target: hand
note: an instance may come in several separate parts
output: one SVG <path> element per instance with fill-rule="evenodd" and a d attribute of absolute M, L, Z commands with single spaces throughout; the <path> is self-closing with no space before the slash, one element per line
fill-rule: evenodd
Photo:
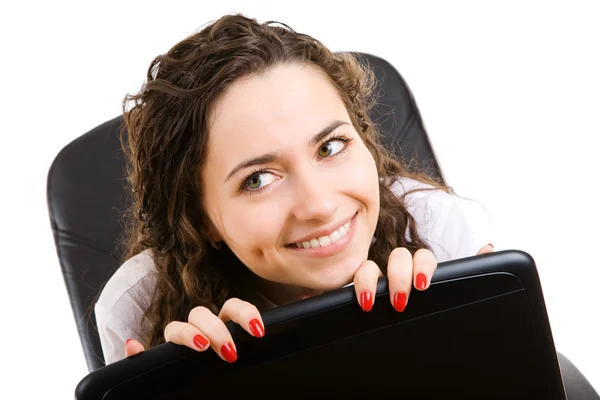
<path fill-rule="evenodd" d="M 206 307 L 196 307 L 189 313 L 188 322 L 172 321 L 166 326 L 164 334 L 166 341 L 189 347 L 197 351 L 205 351 L 210 347 L 224 360 L 231 363 L 236 361 L 237 353 L 235 345 L 225 323 L 231 320 L 235 322 L 255 337 L 263 337 L 265 333 L 264 324 L 258 310 L 254 305 L 236 298 L 231 298 L 225 302 L 218 316 L 214 314 Z M 145 350 L 139 342 L 129 339 L 126 343 L 126 357 L 133 356 Z"/>
<path fill-rule="evenodd" d="M 494 252 L 494 248 L 492 244 L 488 244 L 484 246 L 477 252 L 477 256 L 478 255 Z"/>
<path fill-rule="evenodd" d="M 396 311 L 401 312 L 405 309 L 413 284 L 416 289 L 422 291 L 428 288 L 433 274 L 437 266 L 437 261 L 432 252 L 426 249 L 417 250 L 413 258 L 406 248 L 397 248 L 392 251 L 388 260 L 388 284 L 390 296 L 390 300 Z M 378 278 L 384 275 L 374 262 L 367 259 L 359 268 L 354 277 L 354 286 L 359 304 L 364 311 L 370 311 L 374 303 L 377 283 Z M 476 253 L 479 255 L 494 252 L 493 244 L 487 244 Z"/>
<path fill-rule="evenodd" d="M 390 301 L 396 311 L 401 312 L 405 309 L 412 287 L 420 291 L 426 290 L 430 284 L 432 275 L 437 267 L 437 261 L 431 250 L 421 249 L 415 252 L 414 258 L 406 248 L 401 247 L 393 250 L 389 256 L 387 270 Z M 354 286 L 359 304 L 364 311 L 370 311 L 374 303 L 378 278 L 383 275 L 380 269 L 373 261 L 367 260 L 358 269 L 354 278 Z"/>

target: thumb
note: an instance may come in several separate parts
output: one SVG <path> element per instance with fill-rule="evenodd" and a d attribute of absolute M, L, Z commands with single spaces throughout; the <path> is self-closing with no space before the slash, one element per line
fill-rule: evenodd
<path fill-rule="evenodd" d="M 489 253 L 492 253 L 494 250 L 494 248 L 492 244 L 488 244 L 484 246 L 477 252 L 477 256 L 478 255 Z"/>
<path fill-rule="evenodd" d="M 125 344 L 125 355 L 126 357 L 130 357 L 138 354 L 144 351 L 144 346 L 137 341 L 133 339 L 127 339 L 126 343 Z"/>

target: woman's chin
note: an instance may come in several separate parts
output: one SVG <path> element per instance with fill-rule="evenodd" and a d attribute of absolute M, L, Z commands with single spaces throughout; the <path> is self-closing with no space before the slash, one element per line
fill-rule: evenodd
<path fill-rule="evenodd" d="M 357 267 L 351 268 L 345 268 L 341 270 L 333 267 L 330 271 L 326 271 L 318 276 L 314 285 L 315 289 L 319 289 L 325 291 L 330 291 L 338 289 L 343 287 L 353 282 L 354 280 L 354 276 L 360 265 L 360 262 Z"/>

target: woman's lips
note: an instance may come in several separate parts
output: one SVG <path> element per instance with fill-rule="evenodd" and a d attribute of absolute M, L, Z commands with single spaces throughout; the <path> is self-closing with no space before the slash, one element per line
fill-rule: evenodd
<path fill-rule="evenodd" d="M 345 249 L 354 237 L 356 229 L 356 222 L 358 213 L 357 211 L 350 221 L 347 233 L 339 240 L 333 243 L 331 243 L 323 247 L 320 246 L 315 248 L 311 247 L 309 248 L 299 247 L 295 244 L 286 245 L 286 248 L 300 255 L 314 256 L 319 257 L 327 257 L 340 252 Z"/>

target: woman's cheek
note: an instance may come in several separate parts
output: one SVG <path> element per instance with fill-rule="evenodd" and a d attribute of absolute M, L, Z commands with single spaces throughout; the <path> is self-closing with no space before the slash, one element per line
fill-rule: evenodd
<path fill-rule="evenodd" d="M 278 207 L 277 204 L 271 201 L 262 201 L 253 204 L 250 202 L 242 206 L 238 205 L 232 207 L 230 211 L 226 213 L 225 229 L 230 240 L 246 247 L 262 247 L 276 244 L 280 224 L 282 207 Z"/>
<path fill-rule="evenodd" d="M 376 194 L 378 199 L 379 184 L 379 180 L 376 166 L 373 158 L 366 148 L 348 165 L 348 167 L 342 175 L 346 185 L 350 185 L 353 189 L 364 195 L 371 197 Z"/>

